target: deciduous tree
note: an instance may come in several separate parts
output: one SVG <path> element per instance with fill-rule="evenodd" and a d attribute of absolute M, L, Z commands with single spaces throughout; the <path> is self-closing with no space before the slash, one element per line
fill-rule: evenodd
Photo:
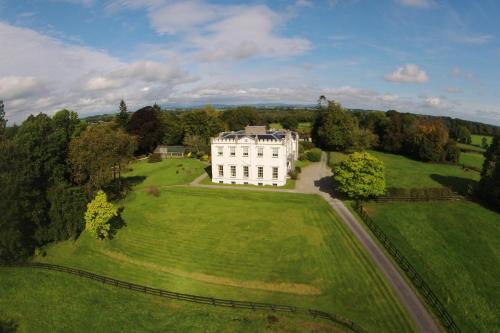
<path fill-rule="evenodd" d="M 163 124 L 160 118 L 160 114 L 159 107 L 155 107 L 147 106 L 137 111 L 131 116 L 129 124 L 129 132 L 137 137 L 138 141 L 137 154 L 146 154 L 151 152 L 155 149 L 157 145 L 162 143 L 164 136 L 164 131 Z"/>
<path fill-rule="evenodd" d="M 355 152 L 346 159 L 333 167 L 334 180 L 339 191 L 354 199 L 364 199 L 379 196 L 384 194 L 386 185 L 385 181 L 384 168 L 383 162 L 366 152 L 361 153 Z"/>
<path fill-rule="evenodd" d="M 85 213 L 85 229 L 97 238 L 102 239 L 108 238 L 111 228 L 110 220 L 114 217 L 118 215 L 118 211 L 116 207 L 112 204 L 108 202 L 106 194 L 101 190 L 97 192 L 95 197 L 87 206 L 87 210 Z"/>
<path fill-rule="evenodd" d="M 479 196 L 485 201 L 495 207 L 496 209 L 500 210 L 500 136 L 495 136 L 492 142 L 485 153 L 485 159 L 481 174 L 481 179 L 479 183 L 478 192 Z"/>

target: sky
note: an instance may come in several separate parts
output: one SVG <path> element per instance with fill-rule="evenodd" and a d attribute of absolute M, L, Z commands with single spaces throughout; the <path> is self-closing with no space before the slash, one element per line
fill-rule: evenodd
<path fill-rule="evenodd" d="M 116 112 L 121 99 L 125 100 L 130 111 L 155 103 L 163 105 L 277 103 L 314 104 L 320 95 L 336 100 L 346 107 L 411 112 L 455 117 L 500 125 L 500 0 L 284 0 L 264 1 L 151 0 L 0 0 L 0 99 L 4 100 L 7 118 L 10 124 L 19 123 L 29 115 L 43 112 L 51 114 L 62 107 L 77 111 L 80 116 Z"/>

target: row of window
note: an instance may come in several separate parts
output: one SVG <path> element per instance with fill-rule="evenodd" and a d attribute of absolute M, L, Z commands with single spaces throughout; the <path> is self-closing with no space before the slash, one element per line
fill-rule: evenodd
<path fill-rule="evenodd" d="M 272 150 L 272 157 L 276 159 L 279 155 L 279 148 L 277 147 L 273 147 Z M 242 146 L 243 150 L 242 155 L 244 157 L 248 157 L 249 155 L 249 147 L 247 146 Z M 264 153 L 264 148 L 262 147 L 257 147 L 257 157 L 263 157 Z M 235 158 L 236 154 L 236 147 L 234 146 L 230 146 L 230 156 Z M 223 156 L 223 149 L 222 145 L 217 147 L 218 150 L 217 155 L 219 156 Z"/>
<path fill-rule="evenodd" d="M 264 176 L 264 167 L 262 166 L 258 166 L 257 169 L 257 178 L 263 178 Z M 249 166 L 243 166 L 243 178 L 249 178 Z M 272 167 L 272 179 L 278 179 L 278 167 Z M 224 177 L 224 166 L 222 165 L 218 165 L 218 171 L 219 177 Z M 236 166 L 232 165 L 230 167 L 230 176 L 232 177 L 236 177 Z"/>

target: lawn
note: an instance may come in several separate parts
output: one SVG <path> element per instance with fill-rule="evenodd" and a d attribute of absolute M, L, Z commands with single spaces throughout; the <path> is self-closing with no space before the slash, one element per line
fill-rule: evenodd
<path fill-rule="evenodd" d="M 500 325 L 500 290 L 499 286 L 500 268 L 500 215 L 477 204 L 466 201 L 452 202 L 371 204 L 366 206 L 369 213 L 375 221 L 422 275 L 442 301 L 463 332 L 498 332 Z"/>
<path fill-rule="evenodd" d="M 418 161 L 399 155 L 375 151 L 369 152 L 383 161 L 386 169 L 386 182 L 388 187 L 409 188 L 438 187 L 445 186 L 450 187 L 456 191 L 463 192 L 467 190 L 468 185 L 472 185 L 478 181 L 480 177 L 479 173 L 471 170 L 465 170 L 459 166 L 455 165 L 428 163 Z"/>
<path fill-rule="evenodd" d="M 478 181 L 480 177 L 478 172 L 470 170 L 465 170 L 461 167 L 457 165 L 430 163 L 421 162 L 399 155 L 376 151 L 370 151 L 368 152 L 384 162 L 387 187 L 410 188 L 437 187 L 446 186 L 460 192 L 467 190 L 468 185 L 472 185 Z M 332 165 L 346 158 L 345 154 L 338 152 L 330 152 L 330 164 Z"/>
<path fill-rule="evenodd" d="M 47 250 L 47 256 L 35 260 L 75 267 L 133 282 L 180 292 L 225 298 L 268 302 L 306 307 L 338 313 L 356 322 L 371 332 L 415 331 L 413 324 L 383 277 L 355 238 L 339 219 L 328 204 L 318 196 L 301 194 L 184 187 L 162 187 L 160 197 L 149 196 L 141 184 L 120 204 L 125 207 L 122 216 L 125 226 L 119 230 L 112 240 L 97 241 L 84 232 L 77 241 L 67 241 L 52 245 Z M 148 178 L 163 179 L 156 174 L 162 172 L 161 168 L 151 172 L 143 182 L 158 185 Z"/>
<path fill-rule="evenodd" d="M 278 187 L 269 185 L 265 185 L 261 186 L 255 185 L 233 184 L 224 184 L 216 183 L 212 182 L 212 180 L 209 176 L 205 178 L 201 181 L 202 186 L 203 185 L 224 186 L 231 188 L 229 187 L 240 187 L 254 189 L 257 187 L 261 188 L 272 189 L 294 189 L 296 184 L 296 180 L 290 179 L 288 179 L 286 184 L 283 186 Z"/>
<path fill-rule="evenodd" d="M 466 152 L 462 152 L 460 155 L 460 164 L 462 164 L 466 166 L 470 166 L 476 168 L 482 169 L 483 164 L 484 160 L 484 156 L 482 154 L 476 153 Z"/>
<path fill-rule="evenodd" d="M 157 163 L 149 163 L 145 160 L 135 162 L 130 165 L 131 171 L 124 174 L 124 177 L 128 177 L 134 181 L 132 182 L 138 182 L 135 188 L 145 188 L 151 186 L 155 186 L 159 187 L 164 186 L 184 184 L 189 182 L 202 174 L 207 166 L 207 164 L 195 159 L 181 158 L 183 159 L 165 159 Z"/>
<path fill-rule="evenodd" d="M 275 318 L 268 318 L 269 313 L 256 311 L 228 309 L 165 299 L 104 285 L 97 282 L 62 273 L 22 268 L 14 269 L 0 268 L 0 322 L 11 322 L 18 332 L 302 332 L 312 330 L 320 332 L 342 332 L 341 329 L 324 320 L 301 316 L 294 317 L 279 313 L 271 314 Z"/>
<path fill-rule="evenodd" d="M 476 135 L 471 135 L 471 141 L 472 145 L 476 145 L 480 147 L 482 146 L 482 139 L 484 136 L 487 140 L 488 145 L 490 145 L 492 142 L 493 138 L 492 136 Z"/>
<path fill-rule="evenodd" d="M 482 148 L 474 145 L 465 144 L 461 143 L 457 143 L 457 145 L 463 153 L 464 152 L 471 152 L 484 153 L 485 151 L 486 150 Z"/>

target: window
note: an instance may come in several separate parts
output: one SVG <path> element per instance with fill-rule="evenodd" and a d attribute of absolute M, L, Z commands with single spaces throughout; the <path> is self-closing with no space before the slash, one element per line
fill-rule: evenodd
<path fill-rule="evenodd" d="M 230 156 L 232 157 L 236 156 L 235 152 L 236 148 L 237 147 L 231 146 L 230 149 Z"/>
<path fill-rule="evenodd" d="M 219 177 L 223 177 L 224 175 L 224 170 L 223 165 L 219 165 L 218 168 Z"/>
<path fill-rule="evenodd" d="M 259 157 L 263 157 L 263 152 L 264 148 L 262 147 L 258 147 L 257 150 L 257 156 Z"/>
<path fill-rule="evenodd" d="M 272 156 L 273 158 L 277 158 L 278 156 L 279 148 L 277 147 L 273 147 L 272 150 Z"/>
<path fill-rule="evenodd" d="M 232 165 L 233 166 L 230 166 L 231 177 L 236 177 L 236 166 Z"/>
<path fill-rule="evenodd" d="M 244 157 L 248 157 L 249 153 L 249 148 L 248 146 L 244 146 L 243 149 L 243 155 Z"/>
<path fill-rule="evenodd" d="M 272 178 L 274 179 L 278 179 L 278 167 L 273 167 L 272 170 Z"/>
<path fill-rule="evenodd" d="M 249 176 L 249 167 L 247 166 L 243 166 L 243 176 L 244 178 L 248 178 Z"/>
<path fill-rule="evenodd" d="M 218 148 L 218 156 L 223 156 L 223 148 L 224 147 L 220 146 Z"/>
<path fill-rule="evenodd" d="M 219 181 L 220 185 L 221 184 L 225 183 L 223 181 Z"/>
<path fill-rule="evenodd" d="M 232 181 L 231 184 L 236 184 L 236 182 L 234 181 Z"/>
<path fill-rule="evenodd" d="M 258 178 L 263 178 L 263 167 L 261 166 L 258 167 L 258 171 L 257 175 L 258 173 Z"/>

